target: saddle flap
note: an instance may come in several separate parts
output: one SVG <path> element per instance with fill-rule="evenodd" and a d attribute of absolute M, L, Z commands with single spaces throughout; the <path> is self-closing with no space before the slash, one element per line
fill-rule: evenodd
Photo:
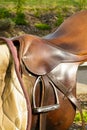
<path fill-rule="evenodd" d="M 80 60 L 80 58 L 76 55 L 69 53 L 56 46 L 55 46 L 52 44 L 38 37 L 30 35 L 24 35 L 15 39 L 13 39 L 14 44 L 15 44 L 17 47 L 19 43 L 19 52 L 18 50 L 19 54 L 18 53 L 20 61 L 20 62 L 26 69 L 28 71 L 34 74 L 38 75 L 42 75 L 46 74 L 56 67 L 59 63 L 66 62 L 74 62 Z"/>
<path fill-rule="evenodd" d="M 76 13 L 78 14 L 72 16 L 63 22 L 59 28 L 53 33 L 49 35 L 42 38 L 33 35 L 29 35 L 27 34 L 13 39 L 14 44 L 18 47 L 19 51 L 18 50 L 20 61 L 20 63 L 24 65 L 26 69 L 34 74 L 39 75 L 43 75 L 49 72 L 56 67 L 59 63 L 64 62 L 74 62 L 78 61 L 83 62 L 82 60 L 83 60 L 87 59 L 87 18 L 86 20 L 87 15 L 87 11 L 81 11 L 80 13 Z M 84 43 L 84 47 L 83 45 Z M 17 44 L 18 43 L 20 44 Z"/>

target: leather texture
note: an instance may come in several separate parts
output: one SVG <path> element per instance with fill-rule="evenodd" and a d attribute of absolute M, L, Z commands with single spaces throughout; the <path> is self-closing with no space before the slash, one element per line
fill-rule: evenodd
<path fill-rule="evenodd" d="M 82 117 L 82 112 L 80 104 L 76 97 L 76 88 L 77 76 L 78 66 L 83 62 L 87 61 L 87 11 L 82 11 L 74 15 L 66 20 L 64 22 L 56 31 L 42 38 L 37 36 L 27 34 L 10 39 L 2 38 L 0 46 L 0 68 L 4 69 L 0 69 L 1 79 L 1 84 L 0 95 L 1 93 L 0 101 L 1 107 L 0 111 L 1 115 L 0 120 L 0 129 L 3 130 L 33 130 L 67 130 L 73 122 L 76 112 L 76 108 L 78 108 Z M 36 90 L 34 95 L 36 104 L 38 108 L 46 106 L 54 105 L 56 100 L 54 90 L 53 92 L 53 87 L 55 88 L 59 101 L 59 108 L 48 112 L 36 113 L 32 110 L 34 109 L 34 105 L 32 100 L 33 88 L 36 87 Z M 38 77 L 41 79 L 37 81 Z M 2 42 L 5 41 L 5 43 Z M 83 121 L 83 116 L 82 119 Z"/>
<path fill-rule="evenodd" d="M 74 54 L 81 55 L 86 55 L 87 53 L 87 17 L 86 19 L 87 15 L 87 10 L 82 11 L 78 12 L 67 19 L 62 23 L 56 31 L 44 37 L 46 39 L 50 42 L 52 42 L 52 44 L 57 46 L 65 50 Z"/>

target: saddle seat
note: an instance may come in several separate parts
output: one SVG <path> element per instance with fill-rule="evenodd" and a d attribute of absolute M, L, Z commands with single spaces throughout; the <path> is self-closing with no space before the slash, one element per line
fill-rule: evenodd
<path fill-rule="evenodd" d="M 53 44 L 67 51 L 68 52 L 78 55 L 83 55 L 87 54 L 87 11 L 85 10 L 86 11 L 81 11 L 70 17 L 63 22 L 56 31 L 44 37 L 43 38 L 47 40 Z"/>
<path fill-rule="evenodd" d="M 55 32 L 51 34 L 41 38 L 33 35 L 30 35 L 26 34 L 12 39 L 15 45 L 18 46 L 19 44 L 19 53 L 20 61 L 23 62 L 23 63 L 28 70 L 34 74 L 39 75 L 43 75 L 51 71 L 52 70 L 60 63 L 81 62 L 83 62 L 87 60 L 87 18 L 86 20 L 87 15 L 87 11 L 83 11 L 81 12 L 76 14 L 64 21 L 64 22 Z"/>
<path fill-rule="evenodd" d="M 76 109 L 75 110 L 76 106 L 80 112 L 83 126 L 84 126 L 83 119 L 83 117 L 81 107 L 79 103 L 75 97 L 76 93 L 76 77 L 79 64 L 83 63 L 83 62 L 87 61 L 87 11 L 83 11 L 81 12 L 76 14 L 66 20 L 55 32 L 51 34 L 41 38 L 36 36 L 26 34 L 13 40 L 13 41 L 15 45 L 19 44 L 20 47 L 18 47 L 19 57 L 21 66 L 25 67 L 27 71 L 35 75 L 44 75 L 48 77 L 49 79 L 44 81 L 46 88 L 45 92 L 47 92 L 47 89 L 51 90 L 48 84 L 50 79 L 55 87 L 55 88 L 59 88 L 57 90 L 59 99 L 63 99 L 62 100 L 64 104 L 64 100 L 63 101 L 64 96 L 66 96 L 72 104 L 70 104 L 71 106 L 70 111 L 72 111 L 68 113 L 73 113 L 74 116 Z M 45 108 L 43 106 L 44 102 L 47 110 L 49 106 L 47 106 L 49 101 L 45 101 L 49 98 L 44 98 L 43 104 L 41 101 L 42 106 L 39 108 Z M 42 116 L 43 120 L 40 120 L 40 124 L 43 124 L 43 121 L 46 122 L 46 117 Z M 42 125 L 40 130 L 42 130 L 46 129 L 46 125 Z M 57 129 L 62 129 L 60 130 L 67 129 L 57 125 Z M 60 113 L 60 117 L 58 113 L 58 118 L 57 116 L 56 121 L 60 120 L 61 115 Z M 74 117 L 73 115 L 71 123 L 73 121 Z M 59 101 L 59 106 L 61 105 Z M 38 112 L 38 107 L 36 111 Z M 66 104 L 68 102 L 66 101 L 65 101 Z M 63 94 L 61 97 L 61 93 Z M 52 97 L 52 93 L 50 96 Z M 66 118 L 65 121 L 63 122 L 66 122 Z M 54 123 L 52 124 L 55 124 L 55 120 Z M 63 110 L 62 113 L 64 112 Z"/>
<path fill-rule="evenodd" d="M 87 60 L 87 11 L 83 11 L 81 12 L 76 14 L 66 20 L 55 32 L 51 34 L 41 38 L 36 36 L 27 34 L 17 37 L 15 37 L 11 39 L 1 38 L 2 39 L 6 41 L 8 46 L 9 47 L 14 61 L 15 71 L 19 80 L 20 85 L 22 88 L 26 100 L 27 112 L 28 110 L 26 126 L 27 124 L 27 126 L 26 130 L 34 130 L 39 127 L 39 130 L 67 130 L 72 123 L 73 122 L 76 110 L 76 106 L 79 110 L 82 118 L 82 111 L 80 106 L 76 98 L 76 80 L 77 70 L 79 65 Z M 57 95 L 59 100 L 59 104 L 60 108 L 59 107 L 54 111 L 50 113 L 46 113 L 46 116 L 43 112 L 36 117 L 36 113 L 32 114 L 32 109 L 30 108 L 33 108 L 35 102 L 34 102 L 30 104 L 30 102 L 29 97 L 30 97 L 31 100 L 34 91 L 34 87 L 36 90 L 36 86 L 39 86 L 39 88 L 36 93 L 34 93 L 35 101 L 36 99 L 36 104 L 41 104 L 41 109 L 43 106 L 47 106 L 51 104 L 55 104 L 55 96 Z M 23 74 L 25 77 L 26 71 L 28 75 L 26 77 L 30 80 L 27 80 L 26 86 L 28 91 L 29 88 L 30 92 L 29 96 L 28 95 L 28 94 L 24 85 L 24 79 L 22 83 Z M 41 77 L 41 84 L 36 83 L 38 77 Z M 54 93 L 52 86 L 53 88 L 54 86 L 55 92 Z M 19 67 L 20 66 L 21 73 L 20 74 Z M 30 82 L 30 83 L 32 87 L 27 83 Z M 31 89 L 33 88 L 33 92 Z M 31 118 L 33 115 L 33 119 Z M 40 92 L 38 92 L 39 89 Z M 41 98 L 39 97 L 42 96 Z M 40 103 L 39 101 L 40 98 Z M 37 125 L 40 124 L 39 126 Z"/>

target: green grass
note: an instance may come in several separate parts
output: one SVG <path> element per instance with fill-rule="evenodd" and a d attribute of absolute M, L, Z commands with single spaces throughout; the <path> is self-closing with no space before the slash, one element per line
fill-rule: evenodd
<path fill-rule="evenodd" d="M 51 28 L 48 24 L 42 23 L 36 23 L 35 26 L 37 28 L 40 30 L 50 30 Z"/>
<path fill-rule="evenodd" d="M 5 18 L 8 17 L 6 18 L 10 17 L 10 11 L 7 9 L 3 7 L 1 8 L 0 9 L 0 18 Z"/>
<path fill-rule="evenodd" d="M 74 120 L 76 123 L 81 123 L 81 117 L 79 112 L 77 112 Z M 83 117 L 85 122 L 87 123 L 87 110 L 84 110 L 83 113 Z"/>
<path fill-rule="evenodd" d="M 69 6 L 79 6 L 80 8 L 85 7 L 87 6 L 87 0 L 25 0 L 25 2 L 26 6 L 30 6 L 31 8 L 34 7 L 40 6 L 41 7 L 54 6 L 55 6 L 55 5 L 60 7 Z M 4 5 L 7 4 L 5 5 L 9 4 L 7 5 L 12 4 L 16 5 L 17 4 L 17 0 L 0 0 L 0 4 L 3 4 L 4 2 Z"/>
<path fill-rule="evenodd" d="M 16 24 L 20 25 L 27 24 L 25 17 L 25 14 L 26 10 L 29 14 L 29 12 L 34 15 L 34 17 L 40 18 L 39 17 L 40 15 L 44 13 L 46 14 L 46 13 L 50 11 L 50 12 L 54 12 L 54 14 L 58 14 L 56 21 L 55 26 L 59 26 L 63 21 L 66 16 L 67 13 L 68 15 L 70 11 L 74 12 L 79 10 L 86 9 L 87 9 L 87 0 L 25 0 L 23 4 L 22 2 L 22 7 L 21 5 L 19 9 L 19 7 L 20 3 L 18 6 L 18 0 L 0 0 L 0 18 L 10 18 L 11 14 L 13 15 L 12 13 L 16 14 L 14 15 L 16 16 L 12 19 Z M 35 24 L 36 28 L 44 30 L 49 30 L 50 28 L 50 26 L 45 24 L 46 23 L 41 23 L 39 24 Z M 62 14 L 64 15 L 61 15 Z"/>

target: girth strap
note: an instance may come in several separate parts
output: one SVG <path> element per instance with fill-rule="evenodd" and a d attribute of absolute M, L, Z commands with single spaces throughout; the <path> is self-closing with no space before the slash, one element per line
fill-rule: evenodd
<path fill-rule="evenodd" d="M 83 116 L 81 105 L 80 103 L 72 93 L 71 91 L 67 91 L 67 89 L 65 85 L 63 83 L 56 79 L 56 78 L 53 74 L 49 73 L 48 76 L 48 78 L 52 81 L 50 82 L 54 82 L 53 83 L 64 95 L 65 96 L 67 97 L 72 104 L 74 104 L 79 111 L 81 116 L 82 124 L 83 130 L 85 130 L 85 126 Z"/>

